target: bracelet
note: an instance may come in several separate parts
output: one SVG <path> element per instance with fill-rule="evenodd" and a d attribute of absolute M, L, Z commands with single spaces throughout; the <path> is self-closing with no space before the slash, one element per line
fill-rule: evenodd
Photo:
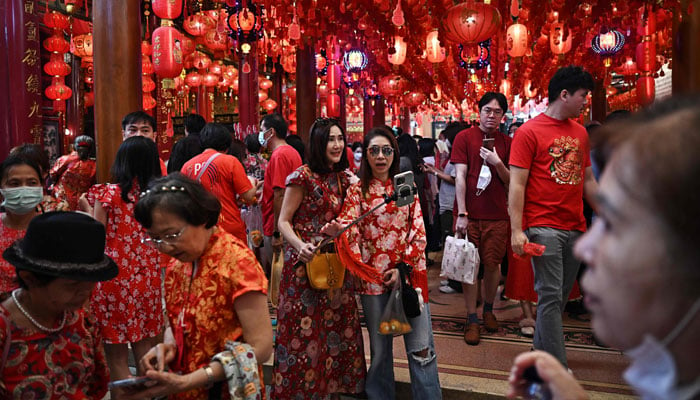
<path fill-rule="evenodd" d="M 458 213 L 458 217 L 467 217 L 468 213 Z"/>
<path fill-rule="evenodd" d="M 203 367 L 203 369 L 207 376 L 207 387 L 209 387 L 213 386 L 214 382 L 214 377 L 212 368 L 208 365 L 205 367 Z"/>

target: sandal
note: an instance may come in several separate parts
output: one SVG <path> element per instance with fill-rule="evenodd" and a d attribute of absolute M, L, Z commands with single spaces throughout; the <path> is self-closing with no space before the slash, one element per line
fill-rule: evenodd
<path fill-rule="evenodd" d="M 526 337 L 532 337 L 534 336 L 535 326 L 535 322 L 533 319 L 527 318 L 523 318 L 519 323 L 521 334 Z"/>

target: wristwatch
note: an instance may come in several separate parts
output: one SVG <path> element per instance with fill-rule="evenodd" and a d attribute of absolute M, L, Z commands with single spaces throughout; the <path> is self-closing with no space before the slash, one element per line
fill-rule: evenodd
<path fill-rule="evenodd" d="M 458 213 L 458 217 L 467 217 L 468 213 L 464 212 L 466 213 Z"/>
<path fill-rule="evenodd" d="M 281 233 L 278 231 L 274 231 L 272 237 L 273 235 L 273 238 L 277 239 L 281 238 Z"/>

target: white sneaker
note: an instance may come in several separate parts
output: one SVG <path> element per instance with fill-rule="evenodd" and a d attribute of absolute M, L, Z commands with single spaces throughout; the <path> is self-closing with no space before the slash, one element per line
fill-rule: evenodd
<path fill-rule="evenodd" d="M 449 284 L 449 280 L 441 280 L 440 282 L 440 286 L 445 286 Z"/>
<path fill-rule="evenodd" d="M 441 293 L 450 294 L 457 293 L 457 291 L 448 285 L 442 285 L 444 286 L 440 286 L 439 290 Z"/>

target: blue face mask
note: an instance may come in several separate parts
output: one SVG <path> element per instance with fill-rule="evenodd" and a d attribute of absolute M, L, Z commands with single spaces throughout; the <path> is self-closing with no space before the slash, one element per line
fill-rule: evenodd
<path fill-rule="evenodd" d="M 270 131 L 273 128 L 269 128 L 265 130 L 259 132 L 258 139 L 259 142 L 262 147 L 266 147 L 268 140 L 269 142 L 269 138 L 267 139 L 265 139 L 265 137 L 266 133 Z"/>
<path fill-rule="evenodd" d="M 3 205 L 7 211 L 15 214 L 22 215 L 26 214 L 34 210 L 38 204 L 43 200 L 43 188 L 40 186 L 22 186 L 20 187 L 0 189 L 0 192 L 4 198 Z"/>

